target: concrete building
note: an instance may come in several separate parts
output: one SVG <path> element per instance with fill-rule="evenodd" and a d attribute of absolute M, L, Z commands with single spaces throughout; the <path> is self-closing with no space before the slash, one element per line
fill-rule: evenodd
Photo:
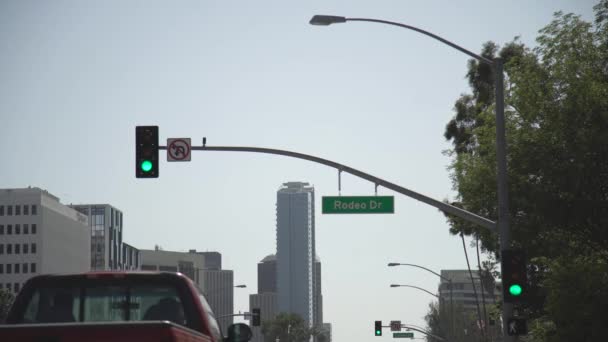
<path fill-rule="evenodd" d="M 257 272 L 258 280 L 258 293 L 250 295 L 249 310 L 251 313 L 254 308 L 259 308 L 261 311 L 261 322 L 274 319 L 277 313 L 277 269 L 276 256 L 271 254 L 262 259 L 258 264 Z M 251 326 L 253 334 L 251 342 L 263 342 L 263 336 L 261 332 L 261 327 L 255 327 Z"/>
<path fill-rule="evenodd" d="M 316 258 L 314 270 L 315 271 L 314 284 L 314 298 L 313 296 L 315 312 L 314 321 L 314 326 L 320 328 L 323 326 L 323 302 L 321 276 L 321 264 L 320 260 L 317 256 Z"/>
<path fill-rule="evenodd" d="M 251 294 L 249 298 L 249 303 L 250 311 L 251 313 L 253 308 L 259 308 L 261 315 L 261 323 L 274 319 L 277 313 L 276 311 L 277 305 L 277 294 L 274 292 L 263 292 L 265 293 Z M 256 327 L 252 326 L 251 327 L 253 335 L 251 342 L 263 342 L 264 340 L 263 336 L 261 332 L 261 326 Z"/>
<path fill-rule="evenodd" d="M 315 304 L 315 223 L 314 190 L 308 183 L 296 182 L 287 182 L 277 192 L 277 278 L 278 312 L 285 312 L 299 314 L 310 328 L 318 321 L 314 318 L 317 311 Z"/>
<path fill-rule="evenodd" d="M 78 205 L 71 205 L 72 208 L 87 216 L 90 228 L 91 240 L 91 270 L 135 270 L 139 269 L 139 250 L 123 242 L 123 213 L 113 206 L 106 204 L 80 204 Z"/>
<path fill-rule="evenodd" d="M 447 279 L 451 279 L 453 284 L 453 299 L 455 308 L 460 307 L 467 311 L 471 311 L 477 314 L 477 307 L 475 293 L 471 280 L 471 277 L 468 270 L 441 270 L 441 276 Z M 472 273 L 480 308 L 485 298 L 485 304 L 495 304 L 500 293 L 497 289 L 496 285 L 493 281 L 482 289 L 479 273 L 473 270 Z M 449 282 L 441 278 L 439 290 L 441 301 L 445 305 L 449 307 L 450 299 L 450 295 Z"/>
<path fill-rule="evenodd" d="M 267 256 L 258 263 L 258 289 L 257 293 L 277 293 L 277 273 L 276 256 L 273 254 Z"/>
<path fill-rule="evenodd" d="M 90 269 L 90 245 L 91 235 L 86 216 L 67 206 L 60 203 L 59 198 L 38 187 L 17 189 L 0 189 L 0 286 L 14 293 L 18 292 L 26 280 L 35 275 L 54 273 L 74 273 L 85 272 Z"/>
<path fill-rule="evenodd" d="M 197 252 L 204 256 L 205 263 L 204 266 L 205 269 L 214 270 L 221 270 L 222 268 L 222 260 L 221 253 L 217 252 Z"/>
<path fill-rule="evenodd" d="M 220 324 L 222 331 L 226 331 L 227 327 L 233 323 L 233 317 L 228 315 L 232 315 L 234 312 L 234 276 L 232 270 L 209 270 L 205 269 L 201 271 L 202 277 L 202 289 L 208 301 Z"/>
<path fill-rule="evenodd" d="M 204 264 L 204 256 L 195 252 L 186 252 L 166 251 L 157 246 L 154 250 L 147 250 L 143 249 L 139 251 L 141 262 L 141 270 L 150 271 L 180 272 L 187 276 L 202 290 L 204 285 L 202 285 L 203 279 L 202 272 Z"/>
<path fill-rule="evenodd" d="M 325 336 L 326 337 L 324 341 L 322 342 L 331 342 L 332 340 L 332 327 L 331 323 L 323 323 L 322 328 L 323 333 Z"/>

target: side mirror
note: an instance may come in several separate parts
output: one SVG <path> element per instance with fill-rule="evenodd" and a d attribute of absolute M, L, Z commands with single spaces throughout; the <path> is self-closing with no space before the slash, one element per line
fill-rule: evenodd
<path fill-rule="evenodd" d="M 237 324 L 232 324 L 228 327 L 227 332 L 227 337 L 223 338 L 225 342 L 246 342 L 251 340 L 253 334 L 250 327 L 246 324 L 242 323 L 235 323 Z"/>

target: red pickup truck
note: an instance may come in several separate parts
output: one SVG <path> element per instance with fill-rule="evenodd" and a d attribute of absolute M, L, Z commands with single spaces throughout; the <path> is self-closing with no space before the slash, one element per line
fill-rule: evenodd
<path fill-rule="evenodd" d="M 227 337 L 223 337 L 216 319 L 203 294 L 190 279 L 179 273 L 157 272 L 96 272 L 91 273 L 68 275 L 42 275 L 31 278 L 19 293 L 7 317 L 5 325 L 0 325 L 0 341 L 13 342 L 120 342 L 135 341 L 158 342 L 246 342 L 251 338 L 251 330 L 245 323 L 232 324 L 227 330 Z"/>

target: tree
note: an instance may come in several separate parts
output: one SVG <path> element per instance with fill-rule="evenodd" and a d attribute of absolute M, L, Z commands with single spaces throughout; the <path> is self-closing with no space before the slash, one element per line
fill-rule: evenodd
<path fill-rule="evenodd" d="M 308 342 L 311 336 L 315 336 L 321 333 L 313 328 L 309 328 L 304 320 L 299 315 L 290 313 L 280 313 L 272 320 L 264 321 L 262 325 L 262 332 L 265 342 L 276 342 L 277 338 L 282 342 Z"/>
<path fill-rule="evenodd" d="M 8 312 L 13 302 L 14 298 L 13 294 L 12 294 L 8 291 L 4 289 L 0 289 L 0 324 L 5 322 Z"/>
<path fill-rule="evenodd" d="M 608 150 L 608 0 L 601 0 L 594 8 L 596 15 L 594 24 L 583 21 L 579 16 L 557 12 L 552 22 L 539 31 L 536 48 L 530 49 L 515 39 L 500 49 L 493 41 L 484 45 L 481 54 L 486 58 L 502 57 L 505 63 L 505 111 L 507 127 L 509 196 L 512 247 L 525 249 L 530 261 L 530 301 L 522 312 L 532 318 L 530 341 L 607 341 L 608 337 L 603 310 L 608 304 Z M 467 75 L 472 92 L 461 96 L 455 103 L 455 116 L 446 126 L 445 137 L 452 142 L 450 169 L 454 188 L 459 194 L 453 204 L 496 221 L 497 214 L 494 97 L 494 77 L 488 66 L 470 60 Z M 497 236 L 484 229 L 448 215 L 452 234 L 462 233 L 480 237 L 483 250 L 500 258 Z"/>

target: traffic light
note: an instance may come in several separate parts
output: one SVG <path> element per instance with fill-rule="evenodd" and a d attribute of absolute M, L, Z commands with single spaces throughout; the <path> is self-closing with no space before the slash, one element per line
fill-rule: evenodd
<path fill-rule="evenodd" d="M 261 321 L 261 317 L 260 308 L 253 308 L 252 311 L 252 326 L 260 326 Z"/>
<path fill-rule="evenodd" d="M 523 251 L 515 250 L 504 250 L 501 252 L 502 264 L 502 276 L 503 294 L 504 302 L 509 303 L 521 302 L 527 294 L 527 269 L 525 257 Z"/>
<path fill-rule="evenodd" d="M 382 321 L 375 321 L 375 336 L 382 336 Z"/>
<path fill-rule="evenodd" d="M 136 178 L 158 178 L 159 174 L 159 147 L 158 126 L 136 126 Z"/>

